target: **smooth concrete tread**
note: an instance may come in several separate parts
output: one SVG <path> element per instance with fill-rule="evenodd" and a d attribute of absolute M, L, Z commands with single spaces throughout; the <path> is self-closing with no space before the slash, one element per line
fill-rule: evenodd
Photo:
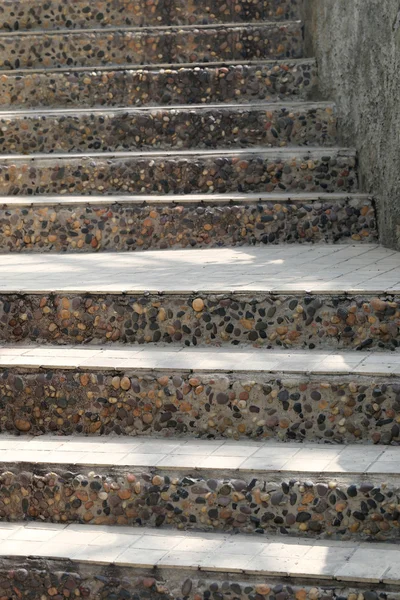
<path fill-rule="evenodd" d="M 285 536 L 278 537 L 188 532 L 165 529 L 79 524 L 70 525 L 34 522 L 27 523 L 19 522 L 12 523 L 2 522 L 0 526 L 0 556 L 15 556 L 71 559 L 76 562 L 85 562 L 95 564 L 115 564 L 119 566 L 178 569 L 212 572 L 257 574 L 263 576 L 292 577 L 297 578 L 372 583 L 400 584 L 400 546 L 395 544 L 380 545 L 378 550 L 367 543 L 309 540 L 302 540 Z"/>
<path fill-rule="evenodd" d="M 127 349 L 126 345 L 99 346 L 91 345 L 43 346 L 16 344 L 18 345 L 0 345 L 0 368 L 8 368 L 25 370 L 50 369 L 90 371 L 146 371 L 157 370 L 190 373 L 211 372 L 234 373 L 262 373 L 266 375 L 277 373 L 284 375 L 296 374 L 307 375 L 340 375 L 389 376 L 400 376 L 400 352 L 364 352 L 352 351 L 310 352 L 298 350 L 289 351 L 258 349 L 246 346 L 237 346 L 233 348 L 156 346 L 152 347 L 137 346 Z"/>
<path fill-rule="evenodd" d="M 197 70 L 204 68 L 239 66 L 250 66 L 259 65 L 260 67 L 267 66 L 292 65 L 305 65 L 316 66 L 316 58 L 291 58 L 281 59 L 239 60 L 231 60 L 206 62 L 186 63 L 145 63 L 141 65 L 133 65 L 128 63 L 117 65 L 99 65 L 93 68 L 82 66 L 59 67 L 53 71 L 57 73 L 89 72 L 88 73 L 107 71 L 117 72 L 122 71 L 154 71 L 161 70 L 170 71 L 190 68 Z M 19 69 L 3 72 L 8 76 L 12 75 L 16 76 L 24 74 L 47 73 L 52 71 L 47 68 L 31 68 L 27 69 Z"/>
<path fill-rule="evenodd" d="M 188 31 L 192 33 L 193 29 L 201 31 L 205 30 L 220 31 L 229 28 L 235 29 L 252 28 L 256 29 L 265 28 L 289 28 L 295 25 L 299 26 L 303 22 L 300 20 L 284 20 L 286 21 L 233 22 L 204 24 L 166 25 L 132 26 L 125 26 L 70 29 L 66 28 L 62 29 L 39 29 L 6 31 L 0 30 L 0 38 L 21 37 L 34 37 L 42 35 L 56 37 L 64 35 L 72 36 L 79 36 L 83 34 L 97 34 L 108 35 L 114 33 L 118 33 L 131 32 L 141 34 L 152 34 L 171 31 L 171 32 Z"/>
<path fill-rule="evenodd" d="M 0 257 L 0 294 L 25 293 L 65 293 L 120 294 L 153 292 L 191 294 L 236 292 L 240 293 L 325 294 L 352 293 L 373 295 L 385 293 L 400 293 L 400 253 L 374 244 L 358 245 L 309 246 L 293 244 L 266 248 L 250 247 L 219 249 L 162 250 L 139 253 L 53 254 L 40 255 L 5 254 Z"/>
<path fill-rule="evenodd" d="M 34 161 L 43 160 L 53 161 L 57 159 L 69 160 L 78 158 L 79 160 L 94 158 L 106 159 L 113 158 L 138 158 L 177 157 L 182 158 L 200 156 L 233 157 L 238 158 L 242 156 L 260 155 L 277 159 L 286 159 L 302 157 L 305 161 L 315 158 L 320 159 L 337 155 L 340 157 L 355 157 L 356 151 L 353 149 L 338 147 L 310 147 L 276 148 L 256 147 L 254 146 L 249 148 L 222 149 L 204 149 L 159 151 L 130 151 L 102 152 L 66 153 L 35 153 L 31 155 L 17 154 L 2 154 L 0 157 L 0 162 L 10 161 L 15 162 L 22 161 L 26 163 L 30 160 Z"/>
<path fill-rule="evenodd" d="M 116 196 L 107 195 L 97 196 L 74 196 L 70 195 L 42 196 L 0 196 L 0 207 L 37 206 L 93 205 L 128 204 L 148 205 L 163 204 L 175 204 L 179 205 L 186 204 L 253 204 L 265 202 L 284 203 L 291 202 L 332 203 L 346 199 L 351 203 L 352 200 L 357 201 L 361 200 L 370 201 L 372 197 L 367 194 L 357 193 L 333 193 L 328 195 L 324 194 L 296 193 L 286 195 L 277 193 L 242 194 L 238 193 L 227 193 L 223 194 L 180 194 Z"/>
<path fill-rule="evenodd" d="M 0 438 L 0 464 L 7 468 L 12 464 L 23 463 L 47 465 L 64 464 L 72 465 L 122 467 L 144 467 L 168 470 L 205 470 L 228 477 L 228 472 L 239 478 L 250 472 L 264 473 L 268 472 L 301 473 L 306 476 L 310 473 L 328 474 L 332 476 L 342 474 L 357 476 L 384 474 L 400 477 L 400 447 L 392 446 L 336 445 L 320 445 L 312 443 L 286 443 L 226 440 L 157 438 L 153 437 L 74 436 L 62 437 L 49 434 L 37 437 L 2 434 Z"/>
<path fill-rule="evenodd" d="M 1 126 L 1 119 L 17 117 L 24 117 L 28 118 L 45 116 L 63 117 L 67 115 L 75 116 L 99 114 L 113 115 L 117 116 L 127 114 L 180 111 L 178 112 L 190 111 L 209 112 L 213 110 L 237 112 L 258 110 L 273 111 L 283 110 L 288 114 L 293 110 L 305 112 L 320 109 L 335 108 L 335 103 L 322 101 L 316 102 L 293 101 L 287 102 L 268 102 L 256 101 L 250 104 L 248 103 L 221 103 L 199 104 L 157 105 L 158 106 L 112 107 L 78 108 L 56 108 L 58 109 L 45 108 L 10 110 L 0 110 L 0 128 Z"/>

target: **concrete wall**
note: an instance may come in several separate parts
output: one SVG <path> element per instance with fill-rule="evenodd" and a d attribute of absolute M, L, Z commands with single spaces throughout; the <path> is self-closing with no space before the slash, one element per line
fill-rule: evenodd
<path fill-rule="evenodd" d="M 321 99 L 333 99 L 337 102 L 340 116 L 340 133 L 342 143 L 356 147 L 359 153 L 362 190 L 373 194 L 377 201 L 381 242 L 387 245 L 400 250 L 400 0 L 305 0 L 309 54 L 317 57 L 319 67 Z"/>

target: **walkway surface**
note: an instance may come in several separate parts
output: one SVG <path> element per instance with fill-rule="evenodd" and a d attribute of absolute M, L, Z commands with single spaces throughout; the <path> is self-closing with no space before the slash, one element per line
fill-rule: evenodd
<path fill-rule="evenodd" d="M 219 471 L 226 475 L 230 470 L 245 471 L 280 471 L 309 473 L 400 474 L 400 447 L 384 446 L 336 445 L 321 445 L 310 443 L 284 443 L 263 442 L 196 439 L 191 440 L 148 437 L 82 437 L 77 436 L 59 437 L 48 435 L 37 437 L 14 437 L 0 434 L 0 463 L 15 463 L 22 462 L 52 464 L 77 464 L 82 465 L 156 467 L 160 469 L 210 469 Z"/>
<path fill-rule="evenodd" d="M 400 352 L 371 352 L 349 351 L 342 352 L 331 350 L 310 352 L 299 350 L 288 351 L 259 349 L 248 346 L 235 346 L 234 348 L 162 346 L 128 346 L 115 344 L 103 346 L 90 345 L 62 346 L 42 345 L 44 346 L 18 344 L 14 345 L 0 345 L 0 367 L 28 368 L 75 369 L 92 371 L 123 370 L 146 370 L 157 369 L 177 371 L 246 372 L 283 372 L 287 374 L 309 374 L 389 375 L 400 376 Z"/>
<path fill-rule="evenodd" d="M 99 292 L 122 293 L 152 291 L 196 291 L 289 292 L 332 293 L 361 291 L 369 293 L 387 292 L 392 293 L 400 292 L 400 253 L 375 245 L 360 245 L 309 246 L 287 245 L 266 248 L 197 249 L 193 250 L 151 251 L 144 253 L 65 254 L 61 255 L 12 254 L 2 256 L 0 264 L 0 292 L 44 292 L 55 291 L 95 293 Z"/>
<path fill-rule="evenodd" d="M 165 529 L 79 525 L 68 525 L 45 523 L 0 523 L 0 556 L 35 556 L 73 559 L 77 561 L 104 564 L 113 563 L 120 566 L 152 567 L 236 573 L 259 574 L 263 576 L 296 577 L 354 582 L 400 583 L 400 549 L 396 544 L 379 545 L 379 552 L 368 543 L 301 540 L 282 537 L 258 537 L 242 535 L 182 532 Z"/>

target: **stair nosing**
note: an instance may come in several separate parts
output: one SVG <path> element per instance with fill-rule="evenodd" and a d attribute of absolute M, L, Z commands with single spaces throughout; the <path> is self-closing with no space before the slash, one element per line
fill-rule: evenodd
<path fill-rule="evenodd" d="M 20 76 L 26 74 L 51 73 L 70 73 L 79 72 L 88 73 L 108 71 L 135 71 L 174 70 L 178 70 L 186 68 L 205 68 L 237 66 L 277 65 L 294 64 L 305 64 L 316 65 L 316 59 L 312 57 L 306 57 L 302 58 L 272 59 L 261 60 L 219 61 L 203 63 L 199 62 L 191 63 L 153 63 L 135 64 L 113 65 L 98 65 L 91 67 L 28 68 L 24 69 L 0 70 L 0 75 L 11 75 Z"/>
<path fill-rule="evenodd" d="M 42 29 L 14 31 L 0 31 L 0 38 L 17 37 L 24 37 L 45 35 L 50 36 L 73 35 L 78 35 L 94 33 L 99 33 L 103 34 L 131 32 L 144 33 L 158 31 L 176 31 L 185 30 L 189 31 L 202 30 L 218 30 L 230 28 L 239 29 L 252 27 L 253 28 L 283 28 L 301 24 L 302 22 L 299 18 L 285 21 L 271 21 L 241 22 L 210 24 L 168 25 L 130 26 L 93 28 L 71 29 Z"/>
<path fill-rule="evenodd" d="M 301 473 L 303 477 L 322 475 L 341 477 L 358 476 L 362 479 L 366 475 L 373 477 L 381 474 L 381 463 L 393 464 L 393 472 L 385 472 L 386 477 L 400 475 L 400 446 L 349 444 L 324 444 L 309 442 L 290 443 L 272 441 L 236 440 L 185 438 L 166 438 L 154 436 L 115 437 L 83 436 L 76 435 L 58 436 L 47 434 L 40 436 L 12 436 L 0 434 L 1 453 L 0 465 L 14 464 L 53 465 L 76 465 L 87 467 L 146 468 L 172 472 L 186 470 L 193 473 L 210 472 L 223 473 L 225 477 L 248 473 L 278 474 Z M 366 456 L 366 447 L 370 450 L 364 467 L 340 468 L 341 454 L 345 453 L 342 460 L 353 465 L 359 464 Z M 325 467 L 312 465 L 313 460 L 326 460 Z M 284 449 L 289 451 L 286 455 L 278 454 Z M 250 464 L 255 458 L 262 463 Z M 113 450 L 107 450 L 108 444 L 113 444 Z M 386 453 L 392 455 L 385 461 Z M 40 451 L 40 444 L 46 449 Z"/>
<path fill-rule="evenodd" d="M 157 345 L 157 349 L 138 346 L 128 349 L 123 345 L 88 345 L 84 346 L 68 345 L 64 346 L 48 345 L 44 347 L 40 345 L 5 344 L 0 346 L 0 369 L 10 368 L 24 370 L 40 369 L 89 371 L 102 371 L 119 372 L 126 371 L 155 372 L 210 373 L 216 372 L 233 374 L 256 373 L 288 376 L 295 375 L 344 377 L 351 376 L 376 376 L 388 378 L 400 377 L 400 352 L 373 352 L 324 350 L 311 351 L 297 350 L 286 351 L 249 348 L 243 345 L 233 348 L 211 348 L 195 347 L 191 348 Z M 344 364 L 340 368 L 322 364 L 340 356 Z M 390 373 L 377 367 L 376 363 L 394 368 L 398 365 L 399 371 Z M 213 364 L 213 357 L 218 359 L 217 366 L 202 365 L 205 356 Z M 293 361 L 308 357 L 302 366 L 293 367 Z M 240 354 L 240 367 L 238 368 L 234 358 Z M 162 366 L 166 356 L 169 366 Z M 225 364 L 221 364 L 221 355 L 224 355 Z M 123 357 L 117 358 L 118 351 L 123 353 Z M 249 364 L 243 365 L 242 361 L 249 360 Z M 183 357 L 186 366 L 181 366 Z M 259 363 L 264 360 L 264 364 Z"/>
<path fill-rule="evenodd" d="M 198 149 L 143 151 L 92 152 L 72 153 L 44 153 L 20 154 L 5 154 L 0 156 L 0 162 L 5 161 L 25 161 L 65 159 L 99 159 L 122 158 L 182 157 L 201 156 L 220 156 L 221 154 L 225 156 L 267 155 L 276 156 L 302 156 L 307 157 L 313 155 L 320 156 L 324 156 L 332 154 L 339 154 L 342 156 L 355 156 L 357 151 L 353 148 L 334 146 L 325 147 L 317 146 L 297 146 L 282 148 L 272 148 L 266 147 L 252 146 L 248 148 L 234 148 Z"/>
<path fill-rule="evenodd" d="M 327 202 L 333 202 L 345 199 L 371 200 L 372 196 L 368 194 L 349 192 L 326 194 L 287 194 L 283 193 L 237 194 L 186 194 L 178 195 L 174 194 L 168 195 L 146 195 L 120 196 L 116 195 L 90 196 L 71 196 L 60 194 L 56 196 L 52 195 L 46 196 L 0 196 L 0 207 L 11 206 L 29 206 L 52 205 L 61 206 L 87 204 L 97 205 L 112 204 L 136 204 L 140 205 L 163 204 L 210 204 L 214 203 L 241 204 L 247 204 L 271 201 L 282 203 L 294 201 Z"/>
<path fill-rule="evenodd" d="M 142 575 L 145 568 L 169 575 L 174 572 L 185 573 L 192 577 L 192 573 L 205 574 L 210 573 L 235 574 L 288 579 L 315 587 L 317 581 L 321 588 L 328 582 L 348 582 L 363 584 L 370 590 L 370 584 L 384 582 L 397 586 L 399 581 L 390 577 L 393 560 L 400 557 L 399 547 L 394 543 L 380 545 L 380 557 L 384 557 L 384 567 L 378 569 L 379 574 L 365 572 L 362 556 L 363 551 L 371 551 L 371 544 L 357 541 L 344 543 L 339 541 L 301 540 L 293 536 L 255 536 L 230 533 L 206 534 L 199 532 L 184 532 L 166 528 L 160 529 L 148 527 L 109 526 L 80 524 L 65 524 L 22 522 L 4 523 L 4 529 L 10 530 L 10 536 L 3 540 L 0 550 L 0 556 L 40 557 L 49 560 L 68 559 L 72 564 L 79 563 L 98 565 L 111 564 L 119 567 L 138 568 Z M 277 554 L 262 551 L 260 544 L 266 547 L 270 544 L 289 549 L 299 545 L 304 545 L 304 556 L 293 560 L 294 567 Z M 201 539 L 205 547 L 197 553 L 198 557 L 188 564 L 176 562 L 174 556 L 186 554 L 185 543 Z M 239 557 L 226 550 L 226 542 L 234 542 L 236 547 L 244 543 L 258 543 L 259 547 L 249 554 L 244 553 Z M 25 541 L 23 530 L 39 529 L 57 532 L 46 541 L 32 541 L 28 534 Z M 149 556 L 147 552 L 158 547 L 152 545 L 156 536 L 170 539 L 168 547 Z M 119 545 L 115 557 L 110 559 L 110 551 L 113 547 L 113 535 L 120 533 L 128 538 L 124 544 Z M 334 560 L 329 569 L 325 568 L 322 573 L 321 564 L 327 564 L 329 555 L 336 557 L 336 550 L 344 548 L 348 549 L 341 561 Z M 99 536 L 110 536 L 110 541 L 102 545 L 105 549 L 103 558 L 100 551 L 94 552 L 97 531 Z M 81 538 L 83 532 L 93 532 L 92 545 Z M 318 556 L 313 560 L 307 559 L 307 552 L 310 548 Z M 306 563 L 303 567 L 296 571 L 297 562 Z M 259 558 L 266 558 L 258 565 L 254 561 Z M 68 543 L 62 541 L 63 534 L 67 536 Z M 57 552 L 52 555 L 52 545 L 57 548 Z M 274 566 L 268 566 L 272 555 Z M 14 542 L 10 550 L 8 542 Z M 353 562 L 356 574 L 352 570 Z M 183 548 L 178 548 L 182 542 Z"/>
<path fill-rule="evenodd" d="M 116 107 L 70 108 L 41 108 L 10 110 L 0 110 L 0 119 L 24 116 L 33 118 L 46 115 L 55 116 L 113 113 L 118 114 L 146 112 L 147 113 L 165 111 L 195 111 L 230 110 L 235 111 L 246 110 L 251 111 L 261 109 L 279 110 L 286 109 L 302 110 L 322 108 L 335 108 L 337 104 L 333 101 L 312 101 L 302 100 L 296 101 L 288 100 L 264 102 L 260 101 L 249 103 L 227 103 L 185 104 L 165 105 L 161 104 L 140 106 Z"/>

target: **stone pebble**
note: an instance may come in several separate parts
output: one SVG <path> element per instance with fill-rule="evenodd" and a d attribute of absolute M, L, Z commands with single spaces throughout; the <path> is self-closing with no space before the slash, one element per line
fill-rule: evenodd
<path fill-rule="evenodd" d="M 338 443 L 400 444 L 400 385 L 397 379 L 342 376 L 287 376 L 253 373 L 245 375 L 241 374 L 190 373 L 177 370 L 174 374 L 143 369 L 113 372 L 104 368 L 101 372 L 81 369 L 42 369 L 36 372 L 12 369 L 0 369 L 0 431 L 12 433 L 27 432 L 36 435 L 43 433 L 101 435 L 161 435 L 177 437 L 182 435 L 236 439 L 275 439 L 282 442 L 303 441 Z M 203 311 L 197 298 L 192 304 L 195 311 Z"/>
<path fill-rule="evenodd" d="M 128 473 L 120 467 L 100 468 L 67 465 L 62 469 L 54 465 L 46 466 L 40 471 L 24 463 L 8 470 L 0 465 L 0 481 L 2 493 L 0 500 L 0 518 L 11 521 L 38 520 L 42 522 L 85 523 L 96 525 L 126 525 L 176 528 L 180 530 L 192 530 L 268 534 L 288 534 L 309 537 L 326 537 L 340 540 L 363 539 L 382 541 L 398 538 L 400 523 L 400 489 L 394 482 L 370 483 L 363 493 L 359 485 L 350 479 L 329 481 L 330 488 L 321 495 L 318 490 L 322 487 L 309 480 L 294 479 L 288 480 L 260 478 L 252 473 L 240 479 L 209 477 L 178 475 L 168 471 L 145 472 L 132 467 Z"/>
<path fill-rule="evenodd" d="M 232 147 L 243 148 L 260 145 L 266 147 L 303 146 L 331 146 L 337 143 L 337 119 L 333 106 L 311 106 L 304 108 L 266 108 L 254 106 L 236 109 L 220 107 L 188 109 L 139 109 L 108 112 L 91 112 L 76 114 L 33 114 L 0 116 L 0 152 L 11 154 L 20 154 L 60 152 L 88 152 L 165 149 L 200 149 Z"/>
<path fill-rule="evenodd" d="M 121 106 L 163 105 L 249 102 L 253 100 L 278 101 L 294 98 L 299 99 L 308 99 L 316 88 L 317 72 L 315 64 L 311 61 L 294 63 L 290 61 L 281 61 L 255 65 L 243 65 L 211 67 L 190 67 L 155 69 L 139 69 L 111 71 L 98 71 L 44 72 L 17 74 L 10 72 L 0 72 L 0 106 L 4 108 L 47 108 Z"/>
<path fill-rule="evenodd" d="M 375 298 L 370 295 L 344 296 L 330 294 L 293 296 L 292 294 L 278 295 L 263 293 L 246 294 L 238 292 L 229 294 L 206 294 L 193 296 L 187 293 L 165 294 L 154 293 L 142 294 L 42 294 L 28 293 L 0 295 L 0 340 L 6 342 L 32 341 L 36 343 L 98 343 L 113 342 L 142 344 L 159 342 L 189 345 L 251 344 L 257 347 L 353 349 L 396 349 L 399 344 L 400 310 L 400 297 L 384 295 Z M 193 310 L 192 302 L 199 297 L 205 302 L 201 313 Z"/>
<path fill-rule="evenodd" d="M 79 195 L 106 194 L 171 194 L 249 192 L 355 192 L 358 188 L 355 155 L 327 148 L 324 155 L 304 150 L 303 155 L 296 150 L 281 154 L 277 149 L 276 156 L 267 150 L 247 151 L 239 155 L 219 153 L 209 154 L 151 156 L 105 157 L 101 155 L 72 158 L 21 158 L 14 163 L 12 158 L 0 159 L 0 195 L 75 194 Z"/>
<path fill-rule="evenodd" d="M 200 3 L 195 0 L 174 0 L 170 2 L 163 2 L 159 0 L 75 0 L 47 0 L 43 3 L 36 0 L 3 0 L 0 6 L 0 29 L 8 32 L 40 29 L 47 30 L 133 26 L 203 24 L 278 20 L 277 21 L 300 19 L 301 0 L 252 0 L 243 2 L 242 0 L 204 0 Z"/>
<path fill-rule="evenodd" d="M 375 584 L 366 584 L 356 587 L 344 587 L 342 583 L 314 581 L 311 585 L 293 581 L 282 583 L 273 578 L 256 576 L 249 578 L 239 574 L 229 574 L 229 580 L 225 573 L 196 573 L 188 569 L 178 569 L 179 576 L 171 577 L 171 570 L 165 574 L 159 568 L 155 574 L 153 569 L 137 569 L 130 567 L 90 564 L 76 560 L 48 559 L 11 557 L 0 559 L 0 570 L 1 576 L 0 591 L 5 599 L 30 597 L 36 600 L 50 598 L 57 600 L 73 597 L 92 598 L 107 600 L 147 600 L 151 598 L 163 600 L 235 600 L 330 600 L 342 599 L 347 600 L 399 600 L 400 594 L 397 590 L 384 587 L 382 593 Z"/>
<path fill-rule="evenodd" d="M 300 201 L 243 203 L 221 203 L 210 200 L 201 204 L 118 203 L 110 200 L 110 204 L 95 205 L 86 203 L 70 205 L 66 196 L 62 203 L 50 206 L 40 205 L 22 206 L 0 205 L 0 250 L 4 252 L 33 251 L 83 251 L 104 250 L 121 251 L 134 250 L 206 247 L 224 247 L 244 245 L 315 242 L 360 242 L 375 243 L 378 237 L 373 201 L 342 198 L 332 202 L 326 197 L 317 202 Z"/>
<path fill-rule="evenodd" d="M 203 63 L 230 60 L 275 59 L 298 58 L 303 57 L 303 38 L 301 25 L 297 23 L 283 24 L 246 25 L 234 27 L 229 27 L 152 30 L 151 29 L 90 32 L 51 33 L 0 36 L 0 71 L 35 68 L 90 67 L 137 64 L 191 63 L 196 62 Z"/>

